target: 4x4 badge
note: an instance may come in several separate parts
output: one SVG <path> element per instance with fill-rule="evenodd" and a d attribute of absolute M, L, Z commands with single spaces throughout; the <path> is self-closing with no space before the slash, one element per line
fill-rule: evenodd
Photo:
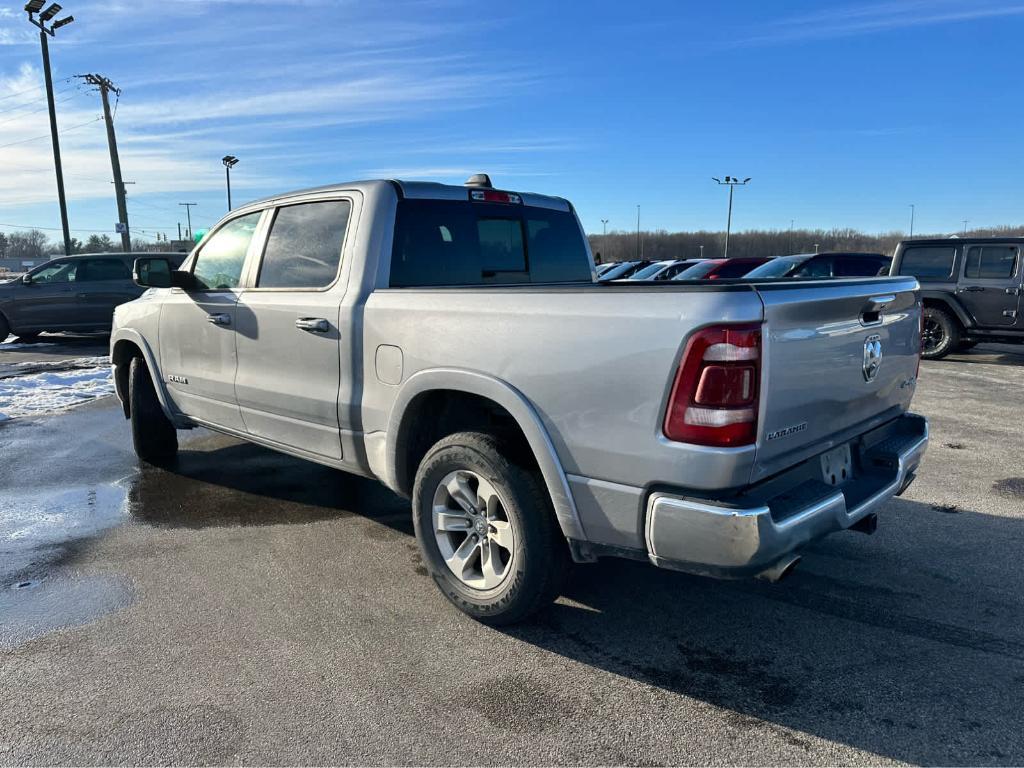
<path fill-rule="evenodd" d="M 867 337 L 864 344 L 863 371 L 865 381 L 873 381 L 877 376 L 882 360 L 882 351 L 881 338 L 878 334 Z"/>

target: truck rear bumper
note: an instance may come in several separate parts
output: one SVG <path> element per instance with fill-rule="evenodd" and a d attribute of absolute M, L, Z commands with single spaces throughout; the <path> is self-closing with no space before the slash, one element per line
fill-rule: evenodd
<path fill-rule="evenodd" d="M 911 483 L 928 443 L 928 426 L 926 418 L 909 413 L 852 441 L 855 479 L 834 487 L 822 480 L 818 456 L 741 494 L 723 499 L 707 499 L 657 491 L 648 498 L 645 532 L 648 557 L 658 566 L 718 577 L 744 577 L 764 572 L 791 557 L 802 545 L 833 532 L 850 528 L 876 511 Z"/>

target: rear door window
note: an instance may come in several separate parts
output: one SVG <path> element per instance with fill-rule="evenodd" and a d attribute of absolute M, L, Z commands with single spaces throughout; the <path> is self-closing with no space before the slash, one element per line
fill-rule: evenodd
<path fill-rule="evenodd" d="M 950 278 L 953 274 L 956 251 L 956 246 L 912 246 L 904 250 L 898 273 L 904 275 L 910 275 L 923 279 L 941 280 Z"/>
<path fill-rule="evenodd" d="M 256 284 L 259 288 L 325 288 L 333 283 L 337 275 L 350 213 L 350 202 L 342 200 L 300 204 L 280 208 L 275 215 L 266 244 L 259 275 Z"/>
<path fill-rule="evenodd" d="M 968 248 L 965 259 L 964 277 L 974 279 L 1005 279 L 1010 278 L 1015 274 L 1018 260 L 1018 247 L 1009 245 L 986 245 L 982 246 L 972 246 Z"/>
<path fill-rule="evenodd" d="M 574 216 L 568 212 L 537 207 L 450 200 L 403 199 L 398 202 L 391 266 L 391 286 L 396 287 L 520 283 L 591 282 L 592 274 L 584 238 Z"/>
<path fill-rule="evenodd" d="M 91 258 L 82 260 L 78 270 L 76 282 L 87 282 L 111 280 L 131 280 L 130 270 L 122 260 L 114 258 L 98 259 Z"/>

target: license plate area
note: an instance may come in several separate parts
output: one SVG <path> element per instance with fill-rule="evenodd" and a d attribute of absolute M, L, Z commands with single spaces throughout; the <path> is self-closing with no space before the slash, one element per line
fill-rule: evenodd
<path fill-rule="evenodd" d="M 853 478 L 853 465 L 850 444 L 845 444 L 823 454 L 820 458 L 823 480 L 827 485 L 838 486 Z"/>

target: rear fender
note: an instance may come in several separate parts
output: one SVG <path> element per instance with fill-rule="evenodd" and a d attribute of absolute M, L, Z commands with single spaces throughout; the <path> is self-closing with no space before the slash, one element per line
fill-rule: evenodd
<path fill-rule="evenodd" d="M 393 489 L 398 489 L 398 437 L 404 414 L 412 401 L 419 395 L 435 390 L 452 390 L 464 392 L 492 400 L 509 412 L 522 430 L 536 459 L 562 531 L 568 539 L 586 540 L 582 524 L 565 474 L 552 442 L 538 414 L 523 394 L 507 383 L 487 375 L 463 369 L 431 369 L 416 373 L 402 386 L 390 415 L 386 435 L 386 482 Z"/>

